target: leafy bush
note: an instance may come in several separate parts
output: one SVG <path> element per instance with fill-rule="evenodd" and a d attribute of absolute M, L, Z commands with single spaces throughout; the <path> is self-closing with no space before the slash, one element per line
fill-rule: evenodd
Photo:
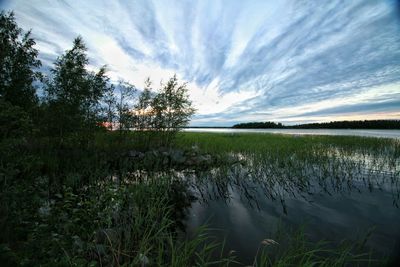
<path fill-rule="evenodd" d="M 33 128 L 33 124 L 27 112 L 25 112 L 22 108 L 13 105 L 5 101 L 0 100 L 0 140 L 8 138 L 14 138 L 25 137 L 31 133 Z"/>

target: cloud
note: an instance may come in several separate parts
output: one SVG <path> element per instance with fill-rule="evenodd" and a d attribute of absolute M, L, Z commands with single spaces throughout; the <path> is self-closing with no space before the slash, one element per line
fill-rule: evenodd
<path fill-rule="evenodd" d="M 232 123 L 253 120 L 297 121 L 330 120 L 337 118 L 365 115 L 392 118 L 399 115 L 400 87 L 400 20 L 398 2 L 393 0 L 369 1 L 360 0 L 348 1 L 333 0 L 328 2 L 287 0 L 276 2 L 256 0 L 248 1 L 216 0 L 188 1 L 181 0 L 167 1 L 137 0 L 133 1 L 79 0 L 63 1 L 22 0 L 0 2 L 1 9 L 14 9 L 19 24 L 25 29 L 32 28 L 44 65 L 49 66 L 59 54 L 70 47 L 75 36 L 82 35 L 88 46 L 91 65 L 97 67 L 106 64 L 112 79 L 126 79 L 140 87 L 147 76 L 152 77 L 155 84 L 175 73 L 188 83 L 192 99 L 198 110 L 191 125 L 228 125 Z"/>

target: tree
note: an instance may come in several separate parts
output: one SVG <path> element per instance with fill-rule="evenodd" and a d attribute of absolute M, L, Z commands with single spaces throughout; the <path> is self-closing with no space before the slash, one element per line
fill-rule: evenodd
<path fill-rule="evenodd" d="M 147 130 L 151 129 L 153 125 L 153 108 L 152 110 L 153 95 L 151 91 L 151 85 L 152 83 L 149 77 L 145 81 L 145 86 L 143 90 L 139 96 L 137 104 L 135 106 L 136 125 L 136 129 L 140 131 Z"/>
<path fill-rule="evenodd" d="M 27 112 L 31 112 L 33 108 L 37 105 L 38 101 L 35 88 L 33 84 L 40 77 L 40 73 L 33 69 L 41 67 L 41 62 L 37 59 L 38 51 L 34 48 L 35 42 L 31 37 L 31 31 L 24 33 L 22 29 L 18 27 L 13 13 L 1 11 L 0 14 L 0 99 L 20 107 Z"/>
<path fill-rule="evenodd" d="M 102 120 L 100 116 L 101 106 L 101 102 L 108 87 L 109 79 L 106 75 L 106 68 L 102 67 L 97 73 L 89 72 L 86 68 L 88 61 L 86 53 L 86 47 L 81 37 L 77 37 L 73 43 L 73 48 L 67 51 L 55 61 L 55 66 L 51 71 L 52 77 L 47 81 L 46 94 L 46 102 L 48 109 L 48 119 L 49 130 L 51 134 L 55 134 L 61 137 L 73 132 L 84 132 L 91 134 L 101 124 Z"/>
<path fill-rule="evenodd" d="M 0 111 L 1 109 L 0 116 L 0 141 L 7 138 L 15 138 L 24 137 L 30 134 L 32 130 L 33 125 L 31 119 L 26 111 L 24 111 L 21 107 L 13 105 L 11 103 L 1 100 L 0 101 Z"/>
<path fill-rule="evenodd" d="M 116 113 L 116 105 L 117 105 L 116 101 L 117 101 L 116 97 L 114 93 L 115 87 L 112 83 L 111 85 L 107 87 L 105 93 L 104 92 L 103 102 L 105 106 L 104 111 L 104 120 L 107 124 L 105 125 L 108 130 L 112 130 L 115 121 Z"/>
<path fill-rule="evenodd" d="M 187 83 L 179 84 L 175 74 L 165 85 L 163 85 L 159 93 L 154 98 L 152 104 L 152 108 L 154 115 L 154 129 L 162 133 L 161 138 L 162 144 L 169 146 L 178 131 L 183 127 L 187 125 L 190 120 L 190 117 L 194 114 L 195 110 L 192 106 L 192 103 L 189 99 L 187 85 Z"/>
<path fill-rule="evenodd" d="M 134 125 L 133 106 L 134 99 L 136 91 L 136 87 L 126 81 L 120 80 L 117 89 L 118 89 L 117 104 L 116 106 L 117 110 L 118 128 L 120 132 L 125 131 L 131 129 Z"/>

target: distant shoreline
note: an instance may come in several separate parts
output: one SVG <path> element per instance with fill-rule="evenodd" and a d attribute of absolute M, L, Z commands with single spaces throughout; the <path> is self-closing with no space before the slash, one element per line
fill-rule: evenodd
<path fill-rule="evenodd" d="M 211 129 L 317 129 L 321 129 L 356 130 L 400 130 L 400 120 L 365 120 L 363 121 L 336 121 L 320 123 L 313 123 L 293 125 L 283 125 L 282 123 L 270 122 L 255 122 L 241 123 L 230 126 L 198 126 L 182 127 L 185 128 L 192 128 L 196 129 L 200 128 Z"/>
<path fill-rule="evenodd" d="M 232 127 L 219 127 L 207 126 L 203 127 L 199 126 L 195 126 L 193 127 L 182 127 L 182 129 L 245 129 L 269 129 L 273 130 L 274 129 L 295 129 L 314 130 L 312 129 L 319 130 L 400 130 L 400 128 L 307 128 L 293 127 L 275 128 L 235 128 L 231 126 Z"/>
<path fill-rule="evenodd" d="M 312 135 L 315 136 L 348 136 L 369 137 L 388 138 L 392 138 L 400 140 L 400 129 L 298 129 L 300 128 L 294 129 L 283 128 L 277 129 L 249 129 L 227 128 L 211 128 L 213 127 L 205 128 L 200 127 L 196 128 L 189 128 L 191 127 L 182 129 L 182 132 L 203 133 L 212 133 L 216 134 L 220 133 L 231 134 L 249 134 L 247 133 L 256 134 L 280 134 L 298 136 L 308 136 Z"/>

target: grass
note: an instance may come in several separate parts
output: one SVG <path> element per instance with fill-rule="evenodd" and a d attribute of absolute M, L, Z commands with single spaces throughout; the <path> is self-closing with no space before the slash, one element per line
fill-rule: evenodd
<path fill-rule="evenodd" d="M 371 190 L 382 188 L 385 184 L 389 184 L 392 191 L 393 204 L 398 206 L 400 194 L 400 141 L 393 139 L 387 139 L 356 137 L 332 136 L 299 136 L 268 134 L 255 134 L 251 133 L 239 134 L 189 133 L 181 133 L 178 139 L 178 145 L 182 147 L 187 148 L 194 145 L 209 153 L 223 156 L 230 155 L 244 164 L 228 169 L 221 168 L 221 174 L 213 177 L 224 177 L 225 188 L 227 183 L 234 184 L 243 183 L 242 188 L 255 183 L 264 189 L 264 193 L 274 199 L 278 198 L 284 201 L 284 196 L 288 194 L 300 194 L 305 195 L 315 193 L 316 183 L 317 189 L 328 193 L 348 191 L 360 191 L 360 184 L 367 187 Z M 228 170 L 229 175 L 225 175 Z"/>
<path fill-rule="evenodd" d="M 178 135 L 177 141 L 178 145 L 185 147 L 197 145 L 202 149 L 211 153 L 232 152 L 244 152 L 261 153 L 286 152 L 283 156 L 287 153 L 296 152 L 306 152 L 313 148 L 324 148 L 337 147 L 347 151 L 367 150 L 370 152 L 379 152 L 386 148 L 393 147 L 393 152 L 395 157 L 400 157 L 400 141 L 395 139 L 377 138 L 349 136 L 306 136 L 277 134 L 261 133 L 195 133 L 183 132 Z"/>
<path fill-rule="evenodd" d="M 185 149 L 194 145 L 211 154 L 225 156 L 229 155 L 238 158 L 238 163 L 228 168 L 220 168 L 211 175 L 206 175 L 201 186 L 210 187 L 204 191 L 212 192 L 223 198 L 229 198 L 232 191 L 240 192 L 242 197 L 247 198 L 251 205 L 258 207 L 257 198 L 268 197 L 282 205 L 283 212 L 287 213 L 286 199 L 291 197 L 310 199 L 310 195 L 321 193 L 333 194 L 334 193 L 370 191 L 379 190 L 383 188 L 390 189 L 393 202 L 386 204 L 398 207 L 399 203 L 400 181 L 400 140 L 389 139 L 337 136 L 296 136 L 286 135 L 242 133 L 238 134 L 214 133 L 181 133 L 178 139 L 178 145 Z M 352 245 L 336 245 L 323 243 L 311 244 L 303 234 L 300 239 L 295 238 L 285 244 L 283 251 L 272 256 L 260 249 L 255 263 L 259 266 L 341 266 L 349 264 L 359 266 L 384 265 L 380 260 L 376 261 L 369 250 L 355 251 Z M 208 196 L 202 192 L 200 196 Z"/>
<path fill-rule="evenodd" d="M 229 188 L 236 187 L 247 198 L 256 203 L 258 191 L 252 189 L 255 185 L 263 190 L 263 194 L 281 202 L 284 210 L 287 194 L 306 195 L 315 191 L 314 181 L 318 182 L 319 190 L 332 191 L 357 190 L 356 181 L 362 181 L 373 189 L 390 182 L 395 205 L 399 201 L 400 142 L 396 140 L 354 137 L 314 136 L 293 136 L 266 134 L 237 134 L 181 133 L 177 136 L 175 147 L 190 151 L 194 145 L 204 153 L 209 153 L 214 159 L 231 158 L 218 168 L 206 169 L 188 173 L 169 170 L 158 171 L 144 170 L 139 163 L 124 156 L 128 150 L 148 150 L 149 137 L 139 133 L 129 133 L 121 137 L 116 133 L 102 133 L 97 135 L 90 145 L 82 145 L 73 138 L 66 140 L 61 145 L 47 138 L 32 140 L 4 140 L 0 145 L 0 198 L 2 205 L 0 209 L 0 259 L 4 266 L 221 266 L 237 265 L 239 260 L 235 258 L 235 253 L 225 251 L 223 240 L 217 240 L 205 225 L 193 237 L 188 239 L 183 231 L 186 211 L 195 198 L 205 197 L 212 192 L 229 199 Z M 314 244 L 303 234 L 285 229 L 288 233 L 274 238 L 281 246 L 263 246 L 255 254 L 254 266 L 331 266 L 376 264 L 369 253 L 359 252 L 352 246 L 332 247 L 323 242 Z M 139 170 L 146 172 L 146 179 L 131 175 Z"/>
<path fill-rule="evenodd" d="M 387 263 L 385 259 L 374 259 L 369 252 L 365 252 L 365 249 L 356 242 L 343 241 L 338 245 L 333 246 L 330 242 L 322 240 L 318 242 L 310 242 L 306 235 L 303 227 L 296 229 L 287 229 L 280 225 L 275 233 L 274 239 L 279 240 L 281 243 L 262 242 L 253 263 L 253 266 L 322 266 L 330 267 L 333 266 L 383 266 Z"/>

